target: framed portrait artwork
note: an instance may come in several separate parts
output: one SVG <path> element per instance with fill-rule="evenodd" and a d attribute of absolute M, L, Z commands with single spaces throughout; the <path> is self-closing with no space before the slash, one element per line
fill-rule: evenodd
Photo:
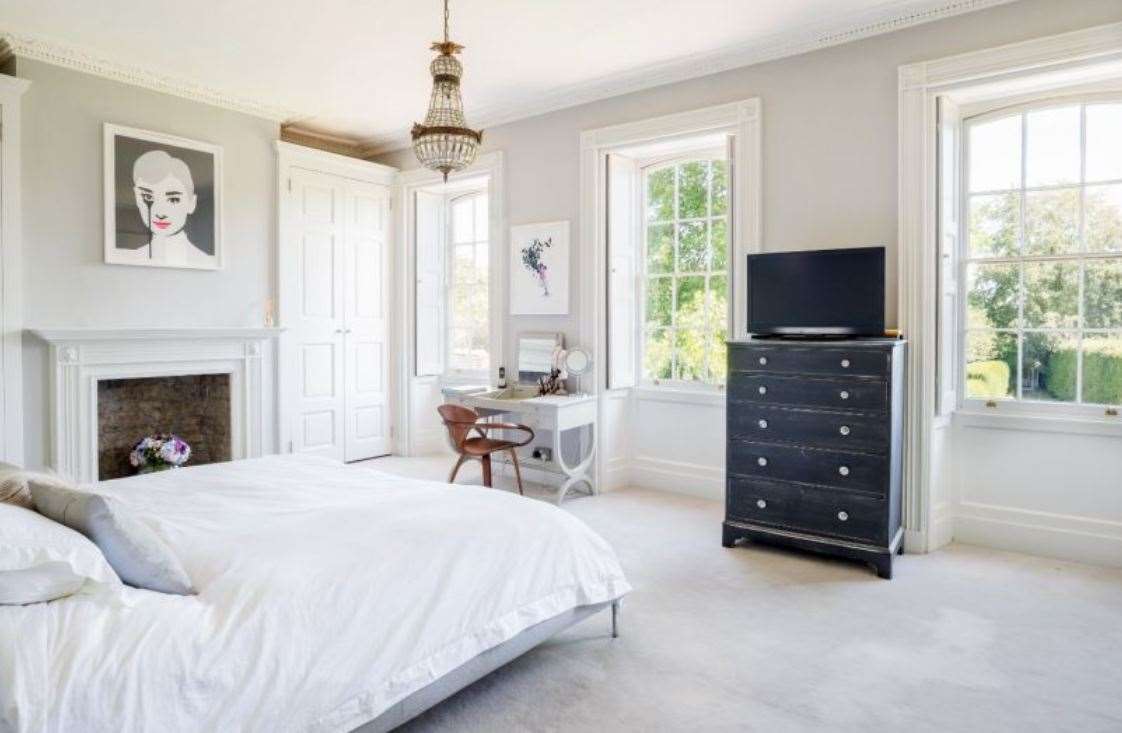
<path fill-rule="evenodd" d="M 563 315 L 569 312 L 569 221 L 559 221 L 522 225 L 511 227 L 510 302 L 510 314 L 515 315 Z"/>
<path fill-rule="evenodd" d="M 223 266 L 221 213 L 222 151 L 219 146 L 158 133 L 105 123 L 104 132 L 105 262 L 110 264 L 216 270 Z"/>

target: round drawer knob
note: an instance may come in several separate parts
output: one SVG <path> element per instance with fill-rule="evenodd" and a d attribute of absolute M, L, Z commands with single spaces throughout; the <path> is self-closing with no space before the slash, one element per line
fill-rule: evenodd
<path fill-rule="evenodd" d="M 758 362 L 761 365 L 767 365 L 768 361 L 767 357 L 763 356 L 759 357 Z"/>
<path fill-rule="evenodd" d="M 842 390 L 839 394 L 840 398 L 843 400 L 848 400 L 850 396 L 849 392 L 844 390 Z"/>
<path fill-rule="evenodd" d="M 767 504 L 766 500 L 760 499 L 758 500 L 757 500 L 756 504 L 758 508 L 762 509 L 766 508 Z"/>
<path fill-rule="evenodd" d="M 844 368 L 849 368 L 850 366 L 850 360 L 846 359 L 842 359 L 840 363 L 841 367 Z"/>
<path fill-rule="evenodd" d="M 841 476 L 847 476 L 850 474 L 850 470 L 847 466 L 843 465 L 839 467 L 838 471 Z"/>
<path fill-rule="evenodd" d="M 757 460 L 758 465 L 762 467 L 767 466 L 768 464 L 768 460 L 764 457 L 759 457 Z"/>
<path fill-rule="evenodd" d="M 767 392 L 767 388 L 768 387 L 760 385 L 758 389 L 758 393 L 761 395 L 765 395 Z"/>
<path fill-rule="evenodd" d="M 847 436 L 850 434 L 851 430 L 849 426 L 844 425 L 839 428 L 839 433 L 843 436 Z"/>
<path fill-rule="evenodd" d="M 764 419 L 762 419 L 758 421 L 758 425 L 760 429 L 767 429 L 768 427 L 768 421 Z"/>
<path fill-rule="evenodd" d="M 838 519 L 843 522 L 848 520 L 848 516 L 847 512 L 843 511 L 839 511 L 837 515 Z"/>

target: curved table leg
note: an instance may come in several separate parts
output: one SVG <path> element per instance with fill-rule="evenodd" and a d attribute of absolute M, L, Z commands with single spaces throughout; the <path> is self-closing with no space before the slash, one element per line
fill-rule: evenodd
<path fill-rule="evenodd" d="M 590 448 L 587 456 L 583 457 L 577 465 L 571 467 L 566 463 L 561 449 L 562 441 L 561 437 L 562 431 L 558 430 L 553 430 L 552 449 L 555 461 L 566 477 L 566 479 L 558 489 L 557 502 L 560 506 L 568 490 L 577 484 L 584 482 L 589 488 L 590 494 L 596 494 L 596 487 L 590 474 L 590 470 L 596 453 L 596 444 L 595 425 L 590 423 L 586 426 L 580 426 L 579 430 L 587 426 L 590 436 Z"/>

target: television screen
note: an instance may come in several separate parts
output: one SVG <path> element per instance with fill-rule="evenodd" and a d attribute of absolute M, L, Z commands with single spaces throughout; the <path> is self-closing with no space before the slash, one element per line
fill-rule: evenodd
<path fill-rule="evenodd" d="M 760 335 L 884 335 L 885 269 L 885 247 L 868 247 L 749 255 L 747 271 L 748 332 Z"/>

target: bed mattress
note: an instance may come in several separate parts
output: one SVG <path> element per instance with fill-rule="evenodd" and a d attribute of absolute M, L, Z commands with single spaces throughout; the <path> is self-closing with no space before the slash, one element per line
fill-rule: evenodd
<path fill-rule="evenodd" d="M 276 456 L 103 482 L 95 488 L 133 507 L 176 551 L 200 593 L 188 598 L 129 588 L 94 587 L 81 594 L 48 604 L 0 608 L 0 730 L 27 731 L 213 730 L 344 731 L 358 727 L 471 660 L 540 623 L 576 609 L 618 599 L 630 590 L 612 548 L 579 520 L 549 504 L 490 489 L 411 480 L 313 457 Z"/>

